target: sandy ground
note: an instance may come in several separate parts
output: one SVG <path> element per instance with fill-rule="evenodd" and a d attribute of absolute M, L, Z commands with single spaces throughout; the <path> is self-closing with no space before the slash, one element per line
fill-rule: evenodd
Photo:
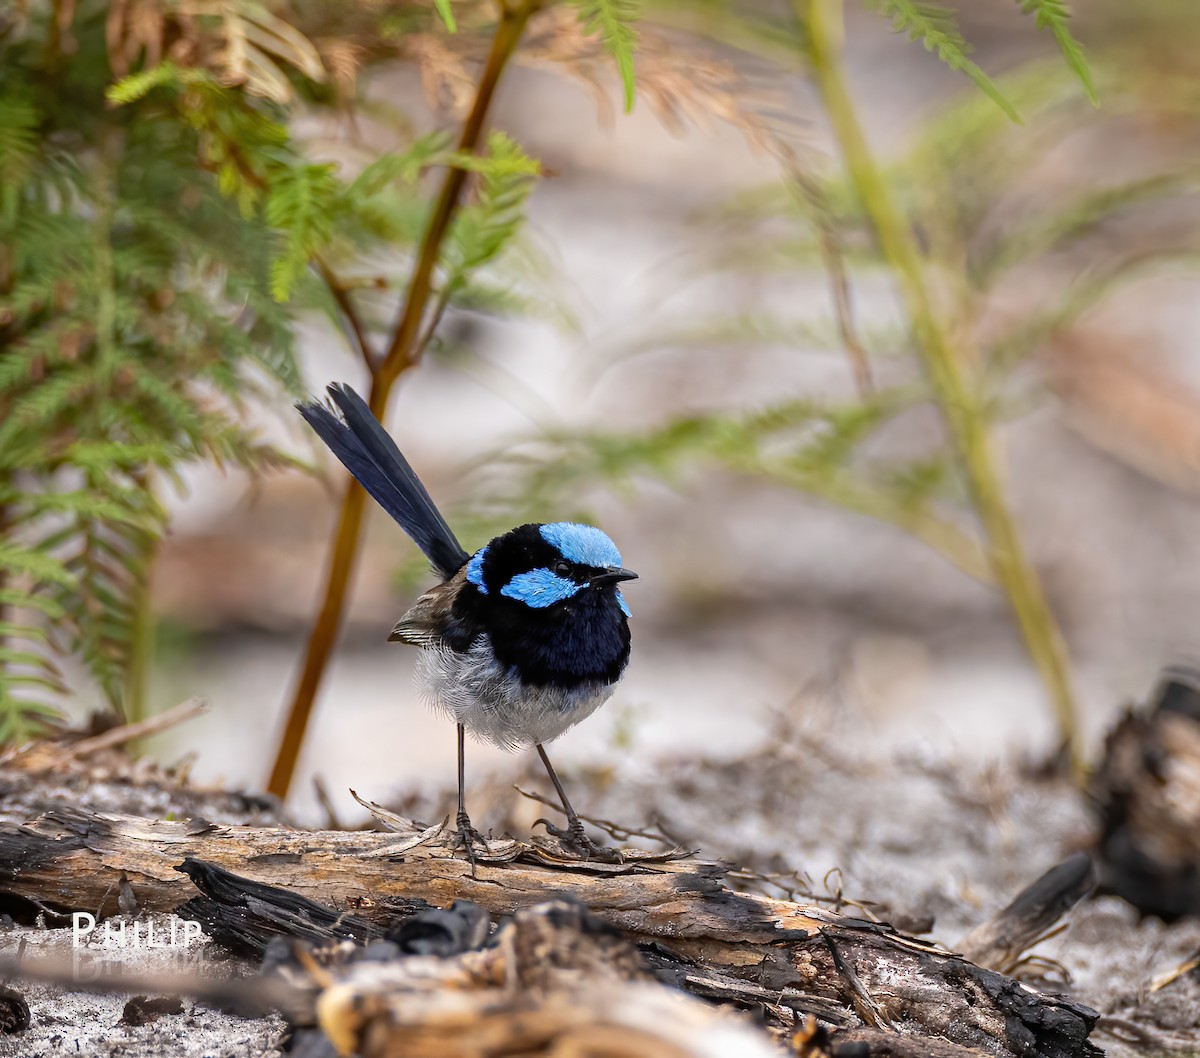
<path fill-rule="evenodd" d="M 181 1001 L 181 1013 L 163 1015 L 140 1025 L 124 1015 L 131 994 L 98 994 L 87 991 L 68 991 L 56 986 L 22 984 L 17 986 L 31 1010 L 31 1027 L 23 1033 L 0 1037 L 0 1055 L 4 1058 L 56 1058 L 60 1056 L 109 1056 L 113 1058 L 226 1058 L 276 1055 L 286 1027 L 282 1017 L 242 1018 L 187 999 Z M 21 948 L 29 961 L 52 958 L 69 961 L 81 982 L 120 973 L 229 975 L 248 971 L 202 937 L 184 947 L 182 925 L 176 920 L 177 946 L 151 947 L 145 943 L 145 919 L 135 947 L 131 931 L 125 934 L 126 947 L 117 946 L 120 925 L 129 923 L 110 919 L 111 934 L 104 936 L 101 927 L 76 941 L 71 929 L 12 928 L 0 932 L 0 958 L 10 958 Z M 172 916 L 152 916 L 155 944 L 166 944 L 170 941 Z"/>

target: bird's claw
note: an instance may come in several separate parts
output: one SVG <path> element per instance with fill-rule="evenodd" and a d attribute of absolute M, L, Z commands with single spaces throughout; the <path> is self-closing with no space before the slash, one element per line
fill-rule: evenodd
<path fill-rule="evenodd" d="M 479 848 L 486 852 L 488 851 L 488 842 L 480 832 L 474 828 L 466 812 L 459 812 L 456 819 L 457 844 L 464 849 L 473 871 L 476 863 L 475 849 Z"/>
<path fill-rule="evenodd" d="M 579 855 L 583 859 L 606 863 L 622 863 L 623 858 L 619 850 L 596 844 L 586 833 L 582 823 L 577 816 L 569 820 L 568 827 L 564 829 L 545 819 L 537 820 L 544 825 L 548 833 L 557 839 L 564 848 Z"/>

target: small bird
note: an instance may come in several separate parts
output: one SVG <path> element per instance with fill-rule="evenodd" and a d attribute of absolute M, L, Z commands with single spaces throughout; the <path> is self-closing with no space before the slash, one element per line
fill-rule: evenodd
<path fill-rule="evenodd" d="M 565 831 L 548 823 L 546 828 L 568 847 L 592 858 L 611 858 L 610 852 L 590 841 L 546 753 L 545 745 L 590 715 L 609 698 L 627 666 L 630 653 L 629 610 L 617 585 L 638 576 L 624 567 L 614 542 L 596 527 L 569 522 L 523 524 L 498 537 L 470 555 L 461 546 L 407 461 L 361 397 L 345 383 L 328 386 L 329 405 L 315 401 L 296 404 L 299 412 L 356 479 L 423 551 L 442 581 L 420 597 L 393 629 L 388 639 L 421 647 L 416 677 L 434 704 L 456 720 L 458 759 L 458 834 L 473 864 L 475 847 L 487 843 L 471 825 L 464 800 L 464 733 L 509 750 L 536 747 L 569 821 Z"/>

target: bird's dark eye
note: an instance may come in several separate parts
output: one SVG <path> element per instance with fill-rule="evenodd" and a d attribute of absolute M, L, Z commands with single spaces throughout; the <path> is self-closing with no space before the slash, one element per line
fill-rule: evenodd
<path fill-rule="evenodd" d="M 560 560 L 554 564 L 554 571 L 557 575 L 565 577 L 569 576 L 571 572 L 571 567 L 568 562 Z"/>

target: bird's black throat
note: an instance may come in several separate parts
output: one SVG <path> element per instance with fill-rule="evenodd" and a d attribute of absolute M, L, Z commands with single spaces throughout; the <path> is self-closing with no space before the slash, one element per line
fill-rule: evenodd
<path fill-rule="evenodd" d="M 488 634 L 498 663 L 513 671 L 526 685 L 570 689 L 589 683 L 616 683 L 626 667 L 630 652 L 630 634 L 627 621 L 617 601 L 615 587 L 587 589 L 557 605 L 539 609 L 494 593 L 484 594 L 469 586 L 460 591 L 454 605 L 453 619 L 458 628 L 454 649 L 467 650 L 480 633 Z"/>

